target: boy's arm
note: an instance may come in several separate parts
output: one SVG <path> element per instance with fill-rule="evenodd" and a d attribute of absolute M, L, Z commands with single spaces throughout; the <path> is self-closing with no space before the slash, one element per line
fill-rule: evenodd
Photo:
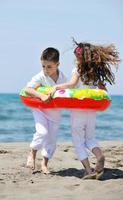
<path fill-rule="evenodd" d="M 36 91 L 36 89 L 37 87 L 42 85 L 42 77 L 41 73 L 38 73 L 38 74 L 32 77 L 31 81 L 28 82 L 26 87 L 25 90 L 25 91 L 29 96 L 38 98 L 42 100 L 43 101 L 47 102 L 50 97 L 49 95 L 42 94 Z"/>
<path fill-rule="evenodd" d="M 46 102 L 50 100 L 50 95 L 48 95 L 42 94 L 36 91 L 35 88 L 30 87 L 26 87 L 25 90 L 26 93 L 31 96 L 34 97 L 38 98 L 43 101 Z"/>

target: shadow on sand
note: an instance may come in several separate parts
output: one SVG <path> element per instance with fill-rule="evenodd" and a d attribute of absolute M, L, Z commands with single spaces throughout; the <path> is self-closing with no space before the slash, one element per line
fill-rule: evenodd
<path fill-rule="evenodd" d="M 68 176 L 71 177 L 73 176 L 78 178 L 82 178 L 84 176 L 84 172 L 83 168 L 82 170 L 79 170 L 74 168 L 70 168 L 68 169 L 60 170 L 55 172 L 51 172 L 50 174 L 64 177 Z M 105 168 L 104 171 L 104 173 L 100 179 L 101 180 L 103 181 L 111 179 L 123 179 L 123 171 L 119 169 L 107 168 Z"/>

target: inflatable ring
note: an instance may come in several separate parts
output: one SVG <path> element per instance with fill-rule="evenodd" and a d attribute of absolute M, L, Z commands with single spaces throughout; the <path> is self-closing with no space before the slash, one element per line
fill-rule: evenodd
<path fill-rule="evenodd" d="M 42 109 L 57 108 L 61 108 L 74 109 L 72 108 L 79 109 L 90 109 L 98 111 L 102 111 L 107 109 L 109 106 L 111 102 L 111 99 L 105 90 L 97 89 L 92 89 L 88 88 L 82 89 L 72 88 L 74 89 L 65 89 L 57 90 L 54 95 L 52 100 L 48 102 L 47 103 L 40 100 L 41 99 L 31 97 L 26 94 L 25 89 L 22 89 L 20 93 L 20 97 L 22 102 L 27 106 L 29 107 Z M 52 92 L 52 87 L 46 86 L 41 86 L 36 89 L 39 93 L 48 94 L 51 90 Z"/>

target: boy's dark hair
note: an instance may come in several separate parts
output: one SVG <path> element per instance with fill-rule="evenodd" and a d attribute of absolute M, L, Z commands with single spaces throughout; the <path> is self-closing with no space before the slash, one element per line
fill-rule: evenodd
<path fill-rule="evenodd" d="M 43 51 L 41 56 L 41 60 L 45 60 L 55 62 L 55 63 L 59 62 L 59 51 L 56 49 L 52 47 L 49 47 Z"/>

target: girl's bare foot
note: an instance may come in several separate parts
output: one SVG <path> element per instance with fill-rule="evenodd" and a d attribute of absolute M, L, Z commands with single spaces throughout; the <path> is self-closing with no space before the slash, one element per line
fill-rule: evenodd
<path fill-rule="evenodd" d="M 95 172 L 97 172 L 97 174 L 96 179 L 100 179 L 102 176 L 104 172 L 104 167 L 105 157 L 103 156 L 101 156 L 100 159 L 97 160 L 97 163 L 95 168 Z"/>
<path fill-rule="evenodd" d="M 97 173 L 98 172 L 92 171 L 91 173 L 87 173 L 87 172 L 84 173 L 83 180 L 92 179 L 96 179 Z"/>
<path fill-rule="evenodd" d="M 103 155 L 97 160 L 97 163 L 95 169 L 96 172 L 99 172 L 104 170 L 104 165 L 105 159 Z"/>
<path fill-rule="evenodd" d="M 99 171 L 101 172 L 97 172 L 96 176 L 96 180 L 100 180 L 102 177 L 104 173 L 104 171 Z"/>

